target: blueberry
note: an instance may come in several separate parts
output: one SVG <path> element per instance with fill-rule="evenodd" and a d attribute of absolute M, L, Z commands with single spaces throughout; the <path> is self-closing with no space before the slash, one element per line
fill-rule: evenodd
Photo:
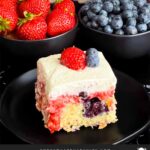
<path fill-rule="evenodd" d="M 120 35 L 124 35 L 124 31 L 121 29 L 117 30 L 116 30 L 115 34 Z"/>
<path fill-rule="evenodd" d="M 109 14 L 108 19 L 108 23 L 111 24 L 112 20 L 115 15 L 113 14 Z"/>
<path fill-rule="evenodd" d="M 134 0 L 130 0 L 130 4 L 131 2 L 134 6 Z"/>
<path fill-rule="evenodd" d="M 84 116 L 88 118 L 90 118 L 94 117 L 94 115 L 92 111 L 87 111 L 89 112 L 86 112 Z"/>
<path fill-rule="evenodd" d="M 88 11 L 90 7 L 88 6 L 90 5 L 83 5 L 81 9 L 81 13 L 84 14 Z"/>
<path fill-rule="evenodd" d="M 115 16 L 115 18 L 122 19 L 122 16 L 120 15 L 114 15 L 113 19 Z"/>
<path fill-rule="evenodd" d="M 127 3 L 130 1 L 128 0 L 120 0 L 121 5 L 122 4 Z"/>
<path fill-rule="evenodd" d="M 133 17 L 137 19 L 138 17 L 138 11 L 137 10 L 133 10 L 132 13 L 133 13 Z"/>
<path fill-rule="evenodd" d="M 93 56 L 94 57 L 98 56 L 98 50 L 95 48 L 90 48 L 88 49 L 87 50 L 86 55 L 89 56 Z"/>
<path fill-rule="evenodd" d="M 145 5 L 144 4 L 146 3 L 146 0 L 134 0 L 134 2 L 137 7 L 141 7 Z"/>
<path fill-rule="evenodd" d="M 100 109 L 101 105 L 101 102 L 100 101 L 97 101 L 93 102 L 92 110 L 93 109 Z"/>
<path fill-rule="evenodd" d="M 99 65 L 99 60 L 100 62 L 98 53 L 97 49 L 93 48 L 89 48 L 86 53 L 86 59 L 88 68 L 89 67 L 95 67 Z"/>
<path fill-rule="evenodd" d="M 98 15 L 97 15 L 93 17 L 92 20 L 93 21 L 97 21 L 98 19 Z"/>
<path fill-rule="evenodd" d="M 147 25 L 145 24 L 138 24 L 137 27 L 138 32 L 143 33 L 141 32 L 146 32 L 147 30 Z"/>
<path fill-rule="evenodd" d="M 119 6 L 120 5 L 120 1 L 118 0 L 111 0 L 111 1 L 114 7 L 115 6 Z"/>
<path fill-rule="evenodd" d="M 97 4 L 93 3 L 95 4 L 92 4 L 90 8 L 94 13 L 98 13 L 101 9 L 102 8 L 101 5 Z"/>
<path fill-rule="evenodd" d="M 150 3 L 146 3 L 145 5 L 144 3 L 144 7 L 148 8 L 150 11 Z"/>
<path fill-rule="evenodd" d="M 100 100 L 97 98 L 93 98 L 91 99 L 86 100 L 88 101 L 83 102 L 84 109 L 84 113 L 83 116 L 86 117 L 91 118 L 100 114 L 100 113 L 109 111 L 108 108 L 105 103 L 104 103 Z"/>
<path fill-rule="evenodd" d="M 96 102 L 95 102 L 92 107 L 93 114 L 96 116 L 101 113 L 102 110 L 103 112 L 103 108 L 102 108 L 100 100 Z M 104 109 L 105 109 L 105 108 L 104 107 Z"/>
<path fill-rule="evenodd" d="M 108 107 L 105 106 L 107 105 L 101 105 L 99 113 L 103 112 L 107 112 L 108 111 Z"/>
<path fill-rule="evenodd" d="M 127 19 L 128 18 L 133 17 L 133 12 L 130 10 L 124 10 L 122 14 L 123 18 Z"/>
<path fill-rule="evenodd" d="M 130 2 L 129 3 L 125 3 L 122 5 L 122 9 L 125 10 L 132 10 L 134 5 Z"/>
<path fill-rule="evenodd" d="M 83 91 L 79 93 L 79 97 L 81 97 L 85 99 L 85 97 L 86 99 L 88 95 L 87 92 L 83 92 Z"/>
<path fill-rule="evenodd" d="M 113 13 L 117 14 L 120 13 L 121 9 L 119 5 L 118 7 L 117 5 L 113 7 Z"/>
<path fill-rule="evenodd" d="M 150 13 L 150 9 L 144 6 L 140 8 L 140 12 L 145 14 Z"/>
<path fill-rule="evenodd" d="M 111 24 L 112 18 L 111 16 L 108 16 L 108 24 Z"/>
<path fill-rule="evenodd" d="M 109 33 L 113 33 L 113 29 L 112 28 L 110 25 L 106 25 L 104 28 L 104 32 Z"/>
<path fill-rule="evenodd" d="M 127 26 L 131 26 L 129 25 L 133 26 L 136 26 L 136 19 L 134 18 L 128 18 L 127 20 L 127 24 L 126 22 Z"/>
<path fill-rule="evenodd" d="M 102 3 L 102 0 L 92 0 L 92 3 Z"/>
<path fill-rule="evenodd" d="M 88 21 L 88 17 L 86 16 L 85 15 L 82 19 L 84 23 L 87 23 Z"/>
<path fill-rule="evenodd" d="M 108 112 L 109 110 L 107 106 L 105 105 L 104 109 L 103 110 L 104 112 Z"/>
<path fill-rule="evenodd" d="M 84 4 L 91 6 L 92 3 L 93 5 L 93 1 L 86 1 L 86 3 Z"/>
<path fill-rule="evenodd" d="M 113 4 L 111 2 L 107 1 L 105 1 L 103 5 L 103 9 L 109 13 L 113 11 Z"/>
<path fill-rule="evenodd" d="M 91 28 L 91 22 L 87 22 L 86 25 L 87 27 Z"/>
<path fill-rule="evenodd" d="M 127 26 L 124 24 L 122 28 L 123 31 L 125 31 Z"/>
<path fill-rule="evenodd" d="M 101 16 L 106 16 L 106 18 L 108 14 L 105 10 L 101 10 L 99 14 L 100 16 L 103 15 Z"/>
<path fill-rule="evenodd" d="M 131 10 L 136 10 L 137 11 L 138 10 L 137 6 L 133 5 L 133 9 Z"/>
<path fill-rule="evenodd" d="M 122 20 L 121 16 L 117 15 L 118 16 L 114 16 L 114 18 L 112 20 L 111 25 L 113 29 L 117 30 L 122 28 L 123 24 L 123 20 Z"/>
<path fill-rule="evenodd" d="M 107 17 L 103 15 L 102 15 L 98 17 L 98 23 L 101 24 L 99 25 L 103 27 L 107 25 L 108 23 L 108 17 Z"/>
<path fill-rule="evenodd" d="M 97 29 L 99 25 L 98 24 L 96 21 L 92 21 L 91 26 L 93 28 Z"/>
<path fill-rule="evenodd" d="M 146 23 L 146 24 L 150 22 L 150 18 L 149 14 L 141 13 L 138 18 L 141 23 Z"/>
<path fill-rule="evenodd" d="M 113 14 L 109 14 L 109 18 L 110 17 L 113 19 L 115 15 Z"/>
<path fill-rule="evenodd" d="M 91 103 L 92 102 L 88 101 L 84 103 L 84 108 L 85 106 L 86 111 L 89 111 L 91 107 Z"/>
<path fill-rule="evenodd" d="M 128 35 L 132 35 L 137 34 L 137 28 L 133 26 L 127 26 L 126 29 L 126 31 Z"/>
<path fill-rule="evenodd" d="M 87 16 L 90 20 L 91 19 L 95 16 L 97 15 L 90 10 L 87 11 L 87 12 Z"/>
<path fill-rule="evenodd" d="M 150 23 L 148 23 L 147 25 L 148 31 L 150 28 Z"/>
<path fill-rule="evenodd" d="M 91 106 L 92 104 L 91 110 L 95 116 L 101 113 L 101 112 L 105 112 L 106 108 L 106 107 L 105 103 L 101 102 L 101 100 L 99 100 L 99 99 L 95 97 L 96 98 L 92 98 L 91 101 Z"/>

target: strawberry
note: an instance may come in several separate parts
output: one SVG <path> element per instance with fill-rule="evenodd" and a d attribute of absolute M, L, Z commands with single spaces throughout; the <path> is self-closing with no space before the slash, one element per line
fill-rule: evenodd
<path fill-rule="evenodd" d="M 71 69 L 76 70 L 84 69 L 86 65 L 86 61 L 85 60 L 86 56 L 84 52 L 85 51 L 83 51 L 80 49 L 76 47 L 70 47 L 66 49 L 62 52 L 60 62 L 61 64 L 66 66 L 67 67 Z"/>
<path fill-rule="evenodd" d="M 57 10 L 59 9 L 55 10 L 51 13 L 49 14 L 47 18 L 48 29 L 47 33 L 48 31 L 48 35 L 53 36 L 55 36 L 66 32 L 70 30 L 75 26 L 76 22 L 75 18 L 72 14 L 66 13 L 65 13 L 61 10 Z"/>
<path fill-rule="evenodd" d="M 1 5 L 0 8 L 0 33 L 6 33 L 14 30 L 17 24 L 18 18 L 17 13 L 14 11 L 12 11 L 12 12 L 7 9 L 2 7 Z"/>
<path fill-rule="evenodd" d="M 30 13 L 25 12 L 27 13 L 25 13 L 25 18 L 19 20 L 17 31 L 17 35 L 20 39 L 29 40 L 37 40 L 44 39 L 46 36 L 47 28 L 47 24 L 44 18 L 42 17 L 38 17 Z"/>
<path fill-rule="evenodd" d="M 21 2 L 19 6 L 19 13 L 22 18 L 23 16 L 24 11 L 26 11 L 30 13 L 32 13 L 38 15 L 40 14 L 41 16 L 46 17 L 50 9 L 50 1 L 48 0 L 26 0 L 22 2 Z"/>
<path fill-rule="evenodd" d="M 54 8 L 55 9 L 61 9 L 69 12 L 75 14 L 75 5 L 73 1 L 71 0 L 56 0 L 56 2 Z"/>
<path fill-rule="evenodd" d="M 17 0 L 1 0 L 0 3 L 0 7 L 2 7 L 11 11 L 16 11 L 17 4 Z"/>

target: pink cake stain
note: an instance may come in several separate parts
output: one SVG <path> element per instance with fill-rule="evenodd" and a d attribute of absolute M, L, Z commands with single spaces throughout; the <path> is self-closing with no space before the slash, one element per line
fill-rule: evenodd
<path fill-rule="evenodd" d="M 60 129 L 60 118 L 62 110 L 66 105 L 66 104 L 71 103 L 79 103 L 79 101 L 80 97 L 76 96 L 61 96 L 56 99 L 58 100 L 49 100 L 49 107 L 48 105 L 47 110 L 50 114 L 50 116 L 48 122 L 48 129 L 49 129 L 51 133 L 55 133 L 53 132 L 61 130 Z"/>
<path fill-rule="evenodd" d="M 114 87 L 110 87 L 110 89 L 106 91 L 98 92 L 93 93 L 88 96 L 89 99 L 91 99 L 95 97 L 99 99 L 100 100 L 107 100 L 108 98 L 113 96 L 115 92 L 115 91 Z"/>

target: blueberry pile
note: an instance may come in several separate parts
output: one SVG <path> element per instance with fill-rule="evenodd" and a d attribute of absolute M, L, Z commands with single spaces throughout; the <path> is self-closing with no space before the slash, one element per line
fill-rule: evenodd
<path fill-rule="evenodd" d="M 97 98 L 89 99 L 88 98 L 86 92 L 82 92 L 78 95 L 82 97 L 84 109 L 84 113 L 83 115 L 88 118 L 91 118 L 98 115 L 103 112 L 107 112 L 108 111 L 108 107 L 103 103 L 102 102 L 102 101 Z"/>
<path fill-rule="evenodd" d="M 150 3 L 147 2 L 147 0 L 92 0 L 82 6 L 81 11 L 81 18 L 83 22 L 87 27 L 91 28 L 108 33 L 112 34 L 123 35 L 133 35 L 138 33 L 142 33 L 147 31 L 150 30 Z"/>

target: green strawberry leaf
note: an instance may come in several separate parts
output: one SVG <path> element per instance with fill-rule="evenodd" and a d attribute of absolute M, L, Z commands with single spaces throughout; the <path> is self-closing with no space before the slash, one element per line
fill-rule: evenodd
<path fill-rule="evenodd" d="M 0 32 L 4 31 L 9 30 L 10 26 L 10 21 L 8 19 L 0 17 Z"/>

